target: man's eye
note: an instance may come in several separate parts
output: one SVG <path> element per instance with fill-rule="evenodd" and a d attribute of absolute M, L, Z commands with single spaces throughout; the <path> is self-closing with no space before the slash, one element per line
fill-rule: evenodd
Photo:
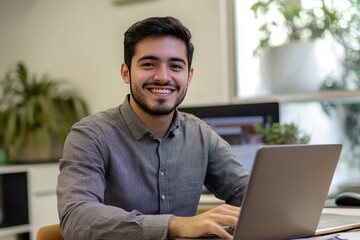
<path fill-rule="evenodd" d="M 176 70 L 180 70 L 184 68 L 180 65 L 174 64 L 175 65 L 171 65 L 171 68 Z"/>
<path fill-rule="evenodd" d="M 150 67 L 154 67 L 154 64 L 150 63 L 145 63 L 141 66 L 149 68 Z"/>

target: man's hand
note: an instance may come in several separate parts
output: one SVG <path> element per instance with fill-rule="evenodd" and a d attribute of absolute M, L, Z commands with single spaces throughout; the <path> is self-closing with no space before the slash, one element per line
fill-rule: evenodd
<path fill-rule="evenodd" d="M 213 208 L 201 214 L 194 216 L 190 217 L 186 217 L 172 216 L 169 221 L 168 230 L 168 237 L 199 237 L 205 234 L 210 233 L 214 234 L 222 238 L 229 239 L 233 237 L 225 230 L 224 230 L 223 226 L 235 227 L 237 223 L 240 211 L 240 207 L 231 206 L 231 205 L 224 204 Z"/>

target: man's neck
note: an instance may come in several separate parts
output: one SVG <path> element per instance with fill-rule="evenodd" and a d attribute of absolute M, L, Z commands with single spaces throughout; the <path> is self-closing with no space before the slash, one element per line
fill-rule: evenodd
<path fill-rule="evenodd" d="M 139 119 L 146 128 L 157 138 L 161 139 L 165 136 L 169 129 L 174 115 L 174 111 L 168 114 L 164 115 L 154 115 L 146 112 L 142 109 L 135 103 L 133 99 L 130 98 L 130 105 L 133 110 Z"/>

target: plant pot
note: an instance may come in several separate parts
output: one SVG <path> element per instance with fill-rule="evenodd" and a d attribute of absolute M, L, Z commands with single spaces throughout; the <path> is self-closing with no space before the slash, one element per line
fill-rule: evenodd
<path fill-rule="evenodd" d="M 45 136 L 35 138 L 33 137 L 28 137 L 19 148 L 14 155 L 12 162 L 21 163 L 33 163 L 42 162 L 57 161 L 61 157 L 63 145 L 52 136 L 48 136 L 44 135 Z"/>
<path fill-rule="evenodd" d="M 263 53 L 260 60 L 260 70 L 263 86 L 263 92 L 271 94 L 305 92 L 313 92 L 318 91 L 322 81 L 320 74 L 320 67 L 317 59 L 315 50 L 317 43 L 315 40 L 307 43 L 293 42 L 281 46 L 268 48 Z"/>

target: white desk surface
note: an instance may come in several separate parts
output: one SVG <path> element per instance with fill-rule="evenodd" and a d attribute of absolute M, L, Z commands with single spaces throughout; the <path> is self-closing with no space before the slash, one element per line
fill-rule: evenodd
<path fill-rule="evenodd" d="M 323 210 L 323 213 L 331 213 L 336 214 L 351 215 L 360 216 L 360 207 L 355 208 L 345 207 L 335 207 L 329 208 L 325 207 Z"/>
<path fill-rule="evenodd" d="M 332 213 L 336 214 L 353 215 L 360 216 L 360 207 L 339 207 L 334 205 L 333 200 L 328 200 L 323 210 L 323 213 Z M 214 195 L 208 194 L 203 194 L 200 199 L 200 204 L 209 205 L 218 205 L 224 203 L 224 201 L 218 199 L 213 196 Z"/>
<path fill-rule="evenodd" d="M 311 237 L 303 238 L 298 238 L 292 240 L 359 240 L 360 238 L 360 232 L 342 232 L 340 233 L 336 233 L 327 235 Z"/>

